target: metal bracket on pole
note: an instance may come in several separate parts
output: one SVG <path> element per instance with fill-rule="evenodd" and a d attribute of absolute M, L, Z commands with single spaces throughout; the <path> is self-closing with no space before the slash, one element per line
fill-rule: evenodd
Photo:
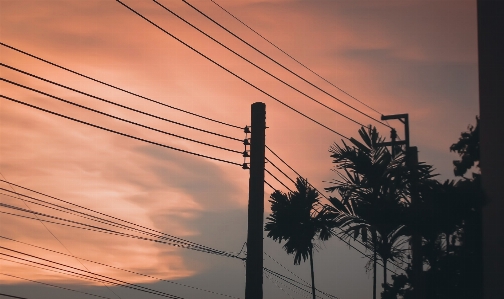
<path fill-rule="evenodd" d="M 405 145 L 405 151 L 404 149 L 405 153 L 410 146 L 409 125 L 409 118 L 408 114 L 397 114 L 395 115 L 383 115 L 381 116 L 381 120 L 388 120 L 397 119 L 402 122 L 405 126 L 405 140 L 401 141 L 396 141 L 397 133 L 394 128 L 391 131 L 391 142 L 386 142 L 376 144 L 379 146 L 391 146 L 392 148 L 392 153 L 395 157 L 395 146 L 401 145 Z"/>

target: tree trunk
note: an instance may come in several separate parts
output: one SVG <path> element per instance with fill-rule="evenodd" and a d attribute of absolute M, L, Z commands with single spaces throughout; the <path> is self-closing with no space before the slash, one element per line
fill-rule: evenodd
<path fill-rule="evenodd" d="M 311 247 L 309 252 L 310 258 L 310 263 L 311 271 L 312 289 L 312 295 L 313 299 L 316 299 L 315 289 L 314 280 L 314 273 L 313 258 L 313 254 L 312 249 Z"/>
<path fill-rule="evenodd" d="M 377 239 L 376 241 L 376 236 L 373 236 L 373 241 L 374 245 L 373 252 L 373 299 L 376 299 L 376 274 L 377 258 L 376 245 Z"/>
<path fill-rule="evenodd" d="M 384 280 L 384 284 L 387 284 L 387 259 L 383 259 L 383 270 Z"/>

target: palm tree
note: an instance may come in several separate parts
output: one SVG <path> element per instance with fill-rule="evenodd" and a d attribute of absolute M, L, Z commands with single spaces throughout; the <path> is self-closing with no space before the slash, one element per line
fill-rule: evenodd
<path fill-rule="evenodd" d="M 354 240 L 360 236 L 367 248 L 373 250 L 373 298 L 376 298 L 376 267 L 377 255 L 381 256 L 384 266 L 384 283 L 386 283 L 387 275 L 386 261 L 402 255 L 400 248 L 407 228 L 402 224 L 400 216 L 408 203 L 401 199 L 405 198 L 406 190 L 402 173 L 403 172 L 404 156 L 400 154 L 395 158 L 385 147 L 377 145 L 385 139 L 380 136 L 375 128 L 370 126 L 359 130 L 363 143 L 351 138 L 352 146 L 348 145 L 343 141 L 343 146 L 335 144 L 330 148 L 339 178 L 331 182 L 335 185 L 325 189 L 329 191 L 338 191 L 340 198 L 330 197 L 333 208 L 334 226 L 342 228 L 347 237 L 353 235 Z"/>
<path fill-rule="evenodd" d="M 318 211 L 314 208 L 320 204 L 318 192 L 310 185 L 306 179 L 301 178 L 297 178 L 296 183 L 296 191 L 290 192 L 286 194 L 280 191 L 276 191 L 270 195 L 270 200 L 272 213 L 267 219 L 268 221 L 265 226 L 265 231 L 269 231 L 267 236 L 280 243 L 284 240 L 287 242 L 282 246 L 288 254 L 294 254 L 294 264 L 300 264 L 301 260 L 305 261 L 308 257 L 310 261 L 312 288 L 312 293 L 313 299 L 315 299 L 315 292 L 313 262 L 313 255 L 314 241 L 317 235 L 322 240 L 327 240 L 331 233 L 330 222 L 325 213 L 326 209 Z"/>

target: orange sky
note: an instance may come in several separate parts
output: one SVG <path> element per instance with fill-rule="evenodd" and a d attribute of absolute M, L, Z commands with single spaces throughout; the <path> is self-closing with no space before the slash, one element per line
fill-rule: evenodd
<path fill-rule="evenodd" d="M 419 147 L 420 159 L 434 165 L 443 179 L 452 178 L 450 146 L 478 113 L 476 10 L 474 1 L 367 1 L 221 0 L 217 2 L 294 57 L 348 93 L 384 114 L 410 113 L 411 144 Z M 0 103 L 0 172 L 8 181 L 149 227 L 219 249 L 238 252 L 246 238 L 246 217 L 248 172 L 237 166 L 193 156 L 112 134 L 2 99 Z M 0 32 L 1 42 L 98 79 L 173 106 L 241 127 L 250 124 L 250 104 L 260 101 L 267 104 L 267 144 L 321 191 L 334 176 L 328 147 L 342 138 L 307 120 L 232 76 L 112 0 L 54 1 L 0 0 Z M 244 298 L 244 269 L 240 262 L 161 245 L 47 224 L 49 228 L 74 255 L 163 278 L 191 282 L 196 286 Z M 359 126 L 320 106 L 255 68 L 166 12 L 152 1 L 126 0 L 128 4 L 171 33 L 275 97 L 348 137 L 356 137 Z M 1 46 L 0 55 L 2 63 L 115 102 L 172 120 L 241 139 L 245 137 L 242 130 L 217 124 L 150 103 L 59 69 Z M 98 125 L 174 147 L 239 163 L 244 161 L 240 155 L 182 140 L 95 114 L 15 86 L 0 81 L 0 94 Z M 323 246 L 315 261 L 317 287 L 341 298 L 368 298 L 371 293 L 371 277 L 363 268 L 366 260 L 343 244 L 332 241 Z M 319 101 L 364 124 L 377 125 L 381 133 L 388 137 L 388 129 L 341 104 L 275 65 L 207 20 L 181 1 L 162 0 L 161 3 L 240 54 Z M 119 108 L 1 67 L 1 77 L 89 107 L 165 131 L 240 151 L 244 146 L 239 142 L 195 131 Z M 347 103 L 376 118 L 380 116 L 311 73 L 273 47 L 207 0 L 192 0 L 192 4 L 287 67 Z M 1 214 L 0 235 L 63 252 L 67 252 L 39 222 Z M 87 282 L 1 260 L 1 272 L 46 282 L 82 285 Z M 292 267 L 292 258 L 284 253 L 279 245 L 266 240 L 266 249 L 304 279 L 308 279 L 307 265 Z M 1 239 L 0 245 L 81 267 L 74 259 L 61 257 Z M 102 267 L 95 270 L 136 283 L 155 281 Z M 30 291 L 16 288 L 21 280 L 0 274 L 2 286 L 28 296 Z M 290 298 L 265 278 L 265 298 Z M 27 207 L 18 199 L 1 195 L 1 203 Z M 34 210 L 75 219 L 71 216 L 30 205 Z M 65 296 L 64 291 L 42 288 L 52 296 Z M 279 189 L 285 189 L 267 174 L 265 179 Z M 92 290 L 111 297 L 98 283 Z M 173 293 L 183 297 L 189 292 L 182 288 Z M 136 298 L 134 293 L 122 292 L 123 298 Z M 391 123 L 404 138 L 399 122 Z M 266 260 L 266 267 L 276 268 L 272 260 Z M 193 297 L 205 298 L 209 294 L 196 293 Z M 11 188 L 2 182 L 0 188 Z"/>

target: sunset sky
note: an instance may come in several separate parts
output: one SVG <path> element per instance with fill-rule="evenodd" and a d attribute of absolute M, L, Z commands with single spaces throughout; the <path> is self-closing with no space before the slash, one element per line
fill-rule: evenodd
<path fill-rule="evenodd" d="M 381 114 L 409 113 L 411 144 L 419 148 L 419 159 L 435 166 L 440 180 L 453 179 L 452 161 L 458 157 L 448 149 L 479 113 L 477 59 L 476 1 L 458 0 L 384 1 L 316 0 L 187 0 L 195 7 L 281 64 L 343 102 L 379 120 Z M 238 253 L 245 241 L 249 172 L 237 165 L 200 157 L 121 136 L 63 118 L 0 97 L 0 179 L 134 223 L 221 250 Z M 0 0 L 0 42 L 83 74 L 165 104 L 242 128 L 250 124 L 250 105 L 256 101 L 267 104 L 267 145 L 322 192 L 336 176 L 328 148 L 335 142 L 341 144 L 342 137 L 300 115 L 238 79 L 113 0 Z M 245 268 L 240 260 L 144 241 L 26 219 L 6 213 L 35 217 L 29 213 L 11 209 L 8 205 L 99 226 L 105 225 L 19 200 L 10 190 L 59 204 L 54 200 L 0 181 L 0 213 L 0 236 L 28 244 L 0 238 L 0 293 L 30 298 L 92 298 L 86 295 L 26 281 L 22 278 L 74 289 L 110 298 L 156 298 L 160 297 L 120 287 L 105 288 L 102 284 L 16 263 L 5 254 L 31 259 L 4 248 L 8 248 L 90 271 L 185 298 L 227 298 L 217 294 L 201 291 L 98 265 L 26 245 L 32 245 L 237 298 L 244 298 Z M 246 137 L 242 129 L 220 124 L 171 109 L 94 82 L 0 45 L 0 95 L 96 125 L 183 150 L 239 164 L 244 163 L 241 154 L 203 145 L 143 128 L 88 111 L 9 83 L 13 82 L 156 129 L 240 152 L 245 148 L 240 141 L 209 134 L 130 111 L 20 73 L 15 68 L 101 98 L 166 119 L 241 140 Z M 206 37 L 151 0 L 124 0 L 123 2 L 187 44 L 279 100 L 345 136 L 358 138 L 359 125 L 325 108 L 268 75 Z M 364 270 L 368 259 L 336 238 L 321 244 L 315 256 L 315 287 L 342 299 L 370 299 L 372 292 L 372 273 Z M 348 107 L 291 74 L 229 34 L 180 0 L 157 0 L 167 8 L 265 70 L 318 101 L 364 125 L 374 125 L 388 139 L 389 128 Z M 280 245 L 265 237 L 265 256 L 264 266 L 298 280 L 275 260 L 306 281 L 310 280 L 309 262 L 296 266 Z M 281 281 L 264 277 L 264 298 L 301 298 L 309 295 Z M 218 7 L 217 3 L 284 51 L 339 88 L 334 87 L 293 60 Z M 265 156 L 294 179 L 296 175 L 268 151 Z M 265 167 L 292 189 L 294 185 L 269 163 Z M 266 181 L 283 192 L 287 189 L 266 173 Z M 268 198 L 273 189 L 265 186 L 265 218 L 269 213 Z M 397 121 L 389 122 L 404 139 L 403 125 Z"/>

